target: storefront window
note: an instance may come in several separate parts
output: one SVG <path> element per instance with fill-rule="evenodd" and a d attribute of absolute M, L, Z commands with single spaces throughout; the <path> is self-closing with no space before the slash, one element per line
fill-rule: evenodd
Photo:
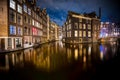
<path fill-rule="evenodd" d="M 16 38 L 16 45 L 17 49 L 19 47 L 21 47 L 21 39 L 20 38 Z"/>

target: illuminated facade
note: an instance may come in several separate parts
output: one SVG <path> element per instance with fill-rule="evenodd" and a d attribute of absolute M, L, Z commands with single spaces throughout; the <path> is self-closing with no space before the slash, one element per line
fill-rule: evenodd
<path fill-rule="evenodd" d="M 107 22 L 101 22 L 100 33 L 100 38 L 104 38 L 114 36 L 113 30 L 115 26 L 115 23 Z"/>
<path fill-rule="evenodd" d="M 49 41 L 50 35 L 50 19 L 48 15 L 47 17 L 47 41 Z"/>
<path fill-rule="evenodd" d="M 100 25 L 100 19 L 95 16 L 92 15 L 95 13 L 86 14 L 82 15 L 74 12 L 69 11 L 68 14 L 66 21 L 62 28 L 63 36 L 63 42 L 72 43 L 77 43 L 92 42 L 96 42 L 99 37 Z"/>
<path fill-rule="evenodd" d="M 1 15 L 0 22 L 0 30 L 1 28 L 0 35 L 0 49 L 8 50 L 9 49 L 26 48 L 34 46 L 35 44 L 39 44 L 41 42 L 45 42 L 45 41 L 47 38 L 47 16 L 46 9 L 41 9 L 36 6 L 36 0 L 1 0 L 0 3 L 0 17 Z"/>
<path fill-rule="evenodd" d="M 61 39 L 62 41 L 62 35 L 63 37 L 62 31 L 62 27 L 59 27 L 59 35 L 58 33 L 59 37 L 58 35 L 60 41 Z"/>
<path fill-rule="evenodd" d="M 50 21 L 50 34 L 49 32 L 50 38 L 49 39 L 50 41 L 54 41 L 59 40 L 59 26 L 54 22 Z"/>
<path fill-rule="evenodd" d="M 120 25 L 116 23 L 108 22 L 101 22 L 101 27 L 100 34 L 100 38 L 104 38 L 115 37 L 119 37 L 120 35 L 120 28 L 119 27 Z"/>

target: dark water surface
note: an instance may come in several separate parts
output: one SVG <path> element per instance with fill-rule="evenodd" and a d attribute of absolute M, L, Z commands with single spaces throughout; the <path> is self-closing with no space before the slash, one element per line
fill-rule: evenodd
<path fill-rule="evenodd" d="M 6 54 L 0 54 L 0 80 L 94 80 L 100 80 L 104 79 L 113 78 L 114 80 L 120 77 L 118 74 L 120 73 L 119 71 L 120 65 L 119 67 L 120 59 L 119 61 L 120 46 L 118 45 L 114 42 L 102 44 L 95 43 L 91 44 L 83 44 L 71 45 L 63 43 L 59 41 L 58 42 L 46 44 L 41 45 L 39 48 L 34 49 L 32 48 L 21 51 L 14 52 Z"/>

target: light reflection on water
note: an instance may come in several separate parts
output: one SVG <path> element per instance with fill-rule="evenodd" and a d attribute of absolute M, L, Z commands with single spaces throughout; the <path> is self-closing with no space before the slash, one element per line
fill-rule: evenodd
<path fill-rule="evenodd" d="M 40 70 L 49 72 L 58 70 L 65 67 L 70 67 L 68 66 L 75 64 L 73 63 L 78 63 L 82 65 L 80 66 L 84 68 L 82 69 L 87 69 L 88 67 L 92 67 L 92 62 L 94 61 L 96 62 L 103 61 L 111 59 L 115 55 L 117 47 L 116 45 L 112 43 L 113 44 L 96 44 L 98 43 L 92 44 L 83 44 L 71 45 L 60 42 L 54 42 L 56 43 L 51 43 L 42 45 L 38 48 L 36 49 L 32 49 L 34 48 L 27 49 L 23 51 L 19 51 L 3 55 L 4 54 L 0 55 L 0 70 L 8 70 L 15 68 L 17 69 L 22 68 L 31 67 L 31 65 L 35 67 L 31 69 L 38 69 Z"/>

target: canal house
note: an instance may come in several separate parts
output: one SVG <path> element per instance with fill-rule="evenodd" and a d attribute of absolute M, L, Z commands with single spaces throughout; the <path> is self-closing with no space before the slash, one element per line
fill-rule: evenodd
<path fill-rule="evenodd" d="M 77 12 L 68 11 L 68 15 L 65 23 L 64 24 L 62 28 L 63 32 L 63 42 L 70 43 L 84 43 L 93 42 L 97 42 L 98 38 L 99 38 L 100 28 L 100 18 L 96 16 L 95 12 L 87 13 L 83 14 L 75 13 Z"/>

